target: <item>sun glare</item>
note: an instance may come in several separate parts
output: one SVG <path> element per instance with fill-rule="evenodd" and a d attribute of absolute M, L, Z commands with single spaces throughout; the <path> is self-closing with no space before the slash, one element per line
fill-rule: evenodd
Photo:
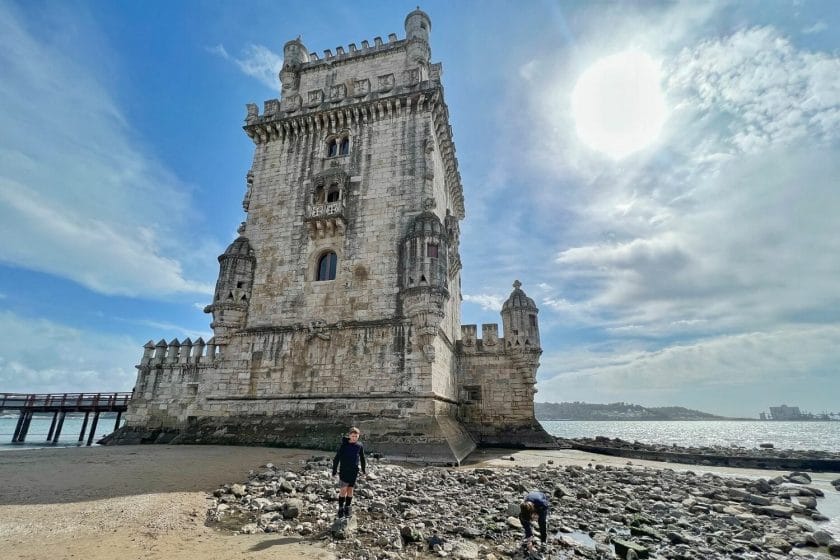
<path fill-rule="evenodd" d="M 666 118 L 666 107 L 660 84 L 660 67 L 648 54 L 637 51 L 626 51 L 598 60 L 581 75 L 572 93 L 572 111 L 576 125 L 577 134 L 586 145 L 617 159 L 624 157 L 647 146 L 656 139 Z"/>

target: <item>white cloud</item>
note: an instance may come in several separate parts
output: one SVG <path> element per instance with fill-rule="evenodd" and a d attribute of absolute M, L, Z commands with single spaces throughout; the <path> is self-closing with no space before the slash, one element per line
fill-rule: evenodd
<path fill-rule="evenodd" d="M 0 332 L 8 334 L 0 338 L 0 387 L 9 392 L 84 392 L 129 391 L 133 386 L 136 375 L 135 365 L 143 354 L 142 345 L 126 337 L 90 331 L 84 331 L 46 320 L 23 317 L 9 311 L 0 311 Z"/>
<path fill-rule="evenodd" d="M 717 393 L 721 402 L 710 406 L 734 415 L 748 407 L 757 411 L 775 403 L 786 402 L 792 395 L 785 393 L 793 386 L 799 386 L 813 395 L 809 404 L 813 407 L 837 407 L 823 393 L 834 394 L 840 389 L 840 380 L 836 379 L 835 350 L 840 342 L 840 327 L 833 325 L 785 325 L 777 330 L 717 336 L 653 351 L 618 349 L 614 352 L 591 351 L 568 355 L 558 354 L 543 356 L 538 400 L 557 401 L 582 399 L 591 401 L 630 400 L 654 404 L 674 404 L 675 394 L 685 403 L 692 403 L 692 393 Z M 820 385 L 820 391 L 814 391 L 816 383 Z M 736 399 L 743 400 L 739 409 Z"/>
<path fill-rule="evenodd" d="M 670 95 L 683 100 L 683 109 L 725 114 L 730 120 L 727 127 L 733 134 L 724 139 L 724 145 L 737 152 L 755 153 L 775 144 L 789 144 L 805 138 L 810 142 L 835 140 L 840 133 L 840 58 L 829 53 L 817 53 L 797 50 L 789 40 L 772 27 L 761 27 L 739 31 L 726 38 L 707 40 L 692 48 L 685 48 L 672 62 L 668 86 Z"/>
<path fill-rule="evenodd" d="M 478 294 L 472 295 L 468 294 L 464 294 L 462 300 L 479 305 L 483 310 L 492 311 L 501 311 L 502 306 L 506 298 L 502 296 L 494 294 Z"/>
<path fill-rule="evenodd" d="M 153 297 L 180 292 L 211 293 L 211 286 L 186 278 L 177 259 L 183 250 L 177 241 L 187 234 L 191 212 L 188 186 L 179 181 L 169 170 L 147 154 L 94 69 L 82 65 L 72 57 L 73 48 L 66 44 L 95 32 L 80 21 L 65 34 L 53 36 L 50 43 L 35 38 L 9 4 L 0 5 L 0 66 L 3 70 L 3 81 L 0 87 L 0 235 L 7 241 L 0 246 L 0 261 L 69 278 L 93 290 L 108 294 L 140 295 Z"/>
<path fill-rule="evenodd" d="M 810 26 L 802 29 L 802 33 L 807 34 L 813 34 L 820 33 L 828 29 L 828 25 L 823 21 L 819 21 Z"/>
<path fill-rule="evenodd" d="M 256 79 L 269 88 L 275 91 L 280 91 L 279 73 L 283 65 L 283 58 L 265 46 L 256 44 L 250 44 L 245 47 L 239 57 L 231 56 L 222 44 L 212 47 L 208 47 L 208 51 L 224 59 L 235 63 L 244 74 Z"/>

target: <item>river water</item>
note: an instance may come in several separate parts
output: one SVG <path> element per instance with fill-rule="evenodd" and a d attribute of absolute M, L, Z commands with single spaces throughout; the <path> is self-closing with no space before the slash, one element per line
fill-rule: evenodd
<path fill-rule="evenodd" d="M 0 416 L 0 452 L 18 449 L 28 449 L 53 445 L 46 442 L 53 414 L 34 415 L 24 444 L 10 444 L 18 418 L 17 414 Z M 79 437 L 85 414 L 68 414 L 65 419 L 59 441 L 56 446 L 62 447 L 79 445 Z M 112 432 L 115 426 L 116 413 L 101 413 L 99 419 L 96 430 L 94 441 Z M 87 426 L 83 444 L 87 442 L 93 417 L 91 413 Z"/>
<path fill-rule="evenodd" d="M 773 443 L 776 449 L 819 450 L 840 452 L 840 422 L 729 421 L 542 421 L 541 423 L 549 433 L 555 436 L 568 438 L 601 436 L 645 443 L 686 446 L 739 446 L 753 449 L 762 443 Z"/>

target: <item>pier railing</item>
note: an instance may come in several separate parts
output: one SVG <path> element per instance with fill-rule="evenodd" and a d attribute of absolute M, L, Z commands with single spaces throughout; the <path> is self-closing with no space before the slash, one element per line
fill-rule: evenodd
<path fill-rule="evenodd" d="M 0 393 L 0 411 L 9 410 L 19 410 L 19 417 L 11 443 L 24 443 L 33 415 L 37 413 L 52 413 L 53 417 L 47 438 L 48 443 L 57 443 L 67 413 L 84 413 L 85 415 L 78 442 L 84 442 L 90 414 L 94 414 L 86 445 L 91 445 L 101 412 L 117 412 L 114 430 L 118 428 L 122 413 L 126 411 L 133 393 L 125 392 L 112 392 L 110 393 L 75 393 L 41 394 Z"/>

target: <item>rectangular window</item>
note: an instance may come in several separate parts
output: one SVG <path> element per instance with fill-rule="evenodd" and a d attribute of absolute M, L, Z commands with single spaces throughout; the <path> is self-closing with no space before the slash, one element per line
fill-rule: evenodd
<path fill-rule="evenodd" d="M 481 395 L 481 386 L 464 386 L 465 396 L 465 400 L 468 402 L 479 402 L 482 400 Z"/>
<path fill-rule="evenodd" d="M 427 245 L 427 257 L 434 258 L 438 258 L 438 246 L 439 245 L 430 243 L 428 244 Z"/>
<path fill-rule="evenodd" d="M 532 327 L 536 327 L 536 316 L 534 315 L 529 315 L 530 322 L 530 326 Z"/>

